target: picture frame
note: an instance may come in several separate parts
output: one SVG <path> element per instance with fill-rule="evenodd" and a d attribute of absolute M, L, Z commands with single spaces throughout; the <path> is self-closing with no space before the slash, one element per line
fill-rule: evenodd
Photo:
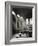
<path fill-rule="evenodd" d="M 37 42 L 37 4 L 36 3 L 27 3 L 25 2 L 25 3 L 24 2 L 11 2 L 11 1 L 7 1 L 5 2 L 5 44 L 21 44 L 21 43 L 34 43 Z M 12 27 L 12 23 L 14 22 L 12 21 L 12 10 L 13 8 L 15 9 L 15 8 L 19 8 L 20 9 L 20 8 L 22 9 L 22 8 L 27 8 L 28 9 L 29 8 L 29 9 L 32 9 L 32 11 L 29 10 L 30 12 L 29 12 L 29 15 L 31 15 L 30 12 L 32 12 L 32 23 L 33 25 L 32 25 L 32 37 L 30 38 L 29 37 L 26 37 L 26 38 L 14 38 L 14 39 L 12 38 L 13 37 L 13 34 L 12 33 L 13 30 L 12 30 L 13 27 Z M 22 10 L 20 13 L 21 14 L 22 11 L 24 12 L 23 10 Z M 29 16 L 27 15 L 28 13 L 26 14 L 27 16 L 26 18 Z M 28 11 L 28 10 L 25 10 L 25 12 Z M 18 13 L 17 10 L 16 13 Z M 14 11 L 13 14 L 15 14 Z M 11 39 L 13 39 L 12 41 Z M 13 24 L 13 25 L 15 25 Z M 15 29 L 15 27 L 14 28 Z M 19 11 L 20 11 L 20 10 Z M 19 14 L 18 14 L 19 15 Z M 25 14 L 24 14 L 25 15 Z M 13 17 L 14 18 L 14 17 Z M 10 42 L 11 41 L 11 42 Z"/>

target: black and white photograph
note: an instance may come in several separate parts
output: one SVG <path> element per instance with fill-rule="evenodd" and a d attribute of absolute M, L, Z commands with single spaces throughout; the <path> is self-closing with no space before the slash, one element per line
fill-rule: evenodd
<path fill-rule="evenodd" d="M 17 8 L 12 8 L 12 30 L 13 38 L 21 38 L 32 37 L 32 22 L 31 24 L 32 18 L 32 8 L 28 7 L 23 7 L 25 8 L 19 7 Z"/>
<path fill-rule="evenodd" d="M 37 9 L 37 4 L 31 3 L 27 3 L 15 2 L 11 2 L 7 1 L 9 2 L 5 2 L 5 24 L 6 22 L 5 27 L 5 44 L 14 44 L 15 43 L 16 44 L 21 43 L 25 43 L 36 42 L 37 41 L 37 37 L 36 33 L 37 31 L 36 30 L 37 26 L 36 28 L 36 22 L 34 21 L 37 21 L 36 18 L 37 13 L 36 15 Z"/>

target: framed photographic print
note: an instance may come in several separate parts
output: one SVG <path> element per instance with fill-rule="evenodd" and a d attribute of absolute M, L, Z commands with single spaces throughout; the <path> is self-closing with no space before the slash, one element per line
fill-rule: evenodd
<path fill-rule="evenodd" d="M 12 2 L 9 1 L 5 2 L 5 44 L 15 44 L 28 43 L 32 43 L 37 42 L 37 4 L 35 3 L 31 3 L 17 2 Z"/>

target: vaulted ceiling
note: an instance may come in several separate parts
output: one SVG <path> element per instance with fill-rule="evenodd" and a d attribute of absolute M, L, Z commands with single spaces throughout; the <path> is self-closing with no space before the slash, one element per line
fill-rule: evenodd
<path fill-rule="evenodd" d="M 15 15 L 20 14 L 20 16 L 23 16 L 25 18 L 32 18 L 32 8 L 26 7 L 23 7 L 19 8 L 12 8 L 12 12 L 13 11 L 17 14 Z"/>

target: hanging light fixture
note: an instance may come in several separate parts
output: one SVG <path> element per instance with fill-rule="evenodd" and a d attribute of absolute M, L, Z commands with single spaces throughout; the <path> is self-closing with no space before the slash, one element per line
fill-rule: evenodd
<path fill-rule="evenodd" d="M 16 15 L 14 11 L 11 12 L 13 13 L 11 14 Z"/>

